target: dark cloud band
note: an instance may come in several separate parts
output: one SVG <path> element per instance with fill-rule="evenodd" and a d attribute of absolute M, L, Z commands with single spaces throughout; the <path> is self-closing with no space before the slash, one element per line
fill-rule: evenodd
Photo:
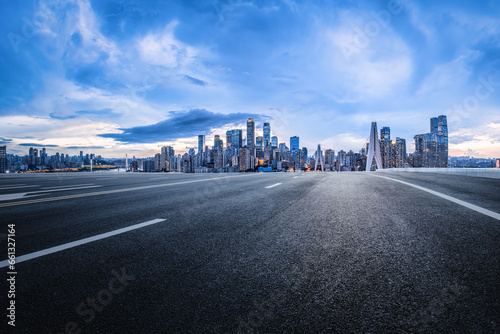
<path fill-rule="evenodd" d="M 164 141 L 171 141 L 180 138 L 186 138 L 209 132 L 212 129 L 245 122 L 247 118 L 252 117 L 258 122 L 267 118 L 266 116 L 246 113 L 234 113 L 226 114 L 214 113 L 204 109 L 193 109 L 186 112 L 171 112 L 171 117 L 165 120 L 155 124 L 121 129 L 122 133 L 112 133 L 100 134 L 99 136 L 106 138 L 111 138 L 117 141 L 129 144 L 136 143 L 152 143 Z"/>

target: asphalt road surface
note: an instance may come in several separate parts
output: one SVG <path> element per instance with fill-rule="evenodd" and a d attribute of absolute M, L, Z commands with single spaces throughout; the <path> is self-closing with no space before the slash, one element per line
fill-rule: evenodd
<path fill-rule="evenodd" d="M 30 175 L 3 175 L 0 179 L 1 255 L 2 333 L 361 333 L 500 333 L 500 180 L 447 175 L 407 173 L 276 173 L 245 174 L 113 173 L 109 172 Z M 11 287 L 6 260 L 8 224 L 15 224 L 15 298 L 6 298 Z M 8 325 L 9 304 L 15 300 L 15 327 Z"/>

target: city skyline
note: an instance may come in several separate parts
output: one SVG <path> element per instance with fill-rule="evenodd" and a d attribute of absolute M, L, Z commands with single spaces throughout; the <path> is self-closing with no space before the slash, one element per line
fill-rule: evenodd
<path fill-rule="evenodd" d="M 108 157 L 123 157 L 126 153 L 140 157 L 151 157 L 163 146 L 173 146 L 178 153 L 198 147 L 198 134 L 205 134 L 211 141 L 216 133 L 224 140 L 228 129 L 244 129 L 247 118 L 255 120 L 255 137 L 263 136 L 263 123 L 272 123 L 272 134 L 281 140 L 299 135 L 302 145 L 313 152 L 317 144 L 336 150 L 359 150 L 368 137 L 371 121 L 392 128 L 392 137 L 406 138 L 408 152 L 414 152 L 413 135 L 426 132 L 428 119 L 437 115 L 447 115 L 449 126 L 449 147 L 451 156 L 471 155 L 476 157 L 493 158 L 500 156 L 500 76 L 497 56 L 500 6 L 494 2 L 481 3 L 444 1 L 439 3 L 400 1 L 358 2 L 340 1 L 330 5 L 289 1 L 265 2 L 219 1 L 188 5 L 180 2 L 142 4 L 133 1 L 122 7 L 118 2 L 90 2 L 82 0 L 63 4 L 44 1 L 2 4 L 10 15 L 2 23 L 0 45 L 3 51 L 0 81 L 0 145 L 7 145 L 8 153 L 24 154 L 28 147 L 46 148 L 72 155 L 84 150 Z"/>
<path fill-rule="evenodd" d="M 206 140 L 207 135 L 197 135 L 197 147 L 186 147 L 186 151 L 179 151 L 182 153 L 189 153 L 194 150 L 197 153 L 203 152 L 205 148 L 217 150 L 225 150 L 229 146 L 233 146 L 237 148 L 248 146 L 247 141 L 248 133 L 253 134 L 253 139 L 256 144 L 249 146 L 262 149 L 271 144 L 275 148 L 284 144 L 292 153 L 300 149 L 299 140 L 300 136 L 293 136 L 288 139 L 283 139 L 278 142 L 279 137 L 275 135 L 271 136 L 273 133 L 269 122 L 264 122 L 260 131 L 255 125 L 253 118 L 249 118 L 245 123 L 246 127 L 246 132 L 242 129 L 235 129 L 227 130 L 225 139 L 218 134 L 213 135 L 214 139 L 211 141 Z M 384 142 L 389 142 L 385 144 L 387 150 L 388 145 L 397 143 L 399 154 L 405 157 L 409 154 L 422 154 L 422 140 L 423 136 L 427 136 L 426 142 L 436 142 L 430 136 L 437 133 L 439 119 L 439 128 L 441 128 L 442 116 L 444 119 L 444 126 L 446 129 L 446 154 L 441 159 L 441 166 L 448 161 L 448 130 L 447 126 L 446 115 L 431 118 L 431 133 L 423 134 L 419 134 L 412 136 L 415 142 L 410 141 L 410 146 L 413 146 L 414 151 L 408 151 L 407 142 L 405 138 L 395 137 L 390 138 L 390 126 L 383 126 L 380 131 L 380 141 L 381 149 L 384 150 Z M 40 148 L 40 152 L 46 152 L 46 146 L 34 145 L 29 147 L 30 152 L 29 156 L 32 156 L 31 150 Z M 366 140 L 359 150 L 346 149 L 347 151 L 362 152 L 367 144 L 368 140 Z M 240 134 L 234 137 L 239 139 L 237 146 L 232 139 L 234 133 Z M 110 156 L 106 159 L 121 159 L 124 157 Z M 148 157 L 138 155 L 138 158 L 153 158 L 155 154 Z M 61 155 L 69 156 L 63 149 Z M 173 147 L 169 145 L 162 145 L 162 149 L 166 147 Z M 337 151 L 344 152 L 345 148 L 341 148 Z M 336 151 L 328 146 L 327 150 Z M 97 156 L 93 153 L 90 153 L 91 156 Z M 264 136 L 258 136 L 261 132 Z M 79 151 L 80 157 L 83 151 Z M 385 162 L 383 168 L 387 168 Z M 305 157 L 312 157 L 312 154 Z M 7 153 L 12 155 L 12 151 Z M 27 144 L 22 146 L 28 147 Z M 243 134 L 247 134 L 246 138 Z M 213 145 L 209 145 L 210 141 Z M 76 155 L 70 156 L 74 158 Z M 419 141 L 416 140 L 419 136 Z M 59 151 L 55 153 L 58 155 Z M 469 157 L 465 155 L 462 157 Z"/>
<path fill-rule="evenodd" d="M 291 136 L 288 143 L 284 141 L 278 144 L 278 136 L 272 136 L 272 125 L 268 122 L 263 124 L 263 136 L 255 136 L 255 123 L 252 117 L 246 120 L 246 131 L 248 140 L 242 138 L 243 129 L 233 129 L 226 131 L 226 141 L 218 134 L 214 134 L 213 145 L 206 141 L 206 135 L 198 135 L 198 147 L 189 149 L 187 153 L 180 154 L 171 146 L 164 146 L 154 156 L 143 158 L 133 156 L 129 166 L 126 154 L 125 165 L 126 169 L 131 171 L 156 172 L 162 171 L 192 173 L 265 171 L 281 171 L 310 170 L 318 166 L 318 156 L 322 170 L 341 171 L 360 171 L 374 168 L 383 169 L 411 167 L 448 168 L 449 160 L 448 124 L 446 114 L 430 118 L 429 133 L 414 135 L 415 151 L 408 154 L 406 138 L 392 137 L 390 127 L 385 126 L 378 132 L 376 122 L 372 122 L 369 138 L 358 151 L 340 149 L 335 155 L 335 151 L 327 147 L 323 153 L 318 143 L 318 149 L 313 155 L 309 155 L 307 147 L 300 148 L 300 136 Z M 61 170 L 80 170 L 91 169 L 93 159 L 102 168 L 110 169 L 105 158 L 80 151 L 78 157 L 58 152 L 54 155 L 47 154 L 46 148 L 39 150 L 30 146 L 28 155 L 20 156 L 6 153 L 6 146 L 0 146 L 0 172 L 48 171 Z M 123 160 L 114 158 L 112 165 L 116 168 L 122 165 Z M 489 161 L 491 168 L 494 162 Z"/>

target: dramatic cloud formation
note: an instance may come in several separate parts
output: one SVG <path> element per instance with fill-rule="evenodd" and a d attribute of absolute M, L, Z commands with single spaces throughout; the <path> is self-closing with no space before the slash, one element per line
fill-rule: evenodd
<path fill-rule="evenodd" d="M 122 133 L 110 133 L 98 135 L 105 138 L 112 138 L 118 141 L 126 143 L 153 143 L 161 141 L 173 141 L 179 138 L 188 138 L 217 128 L 226 127 L 230 127 L 231 125 L 238 124 L 250 117 L 254 117 L 254 121 L 259 121 L 263 119 L 261 115 L 256 115 L 240 113 L 223 114 L 217 113 L 213 113 L 204 109 L 194 109 L 186 112 L 171 112 L 172 116 L 168 119 L 151 125 L 134 127 L 126 129 L 120 129 Z"/>
<path fill-rule="evenodd" d="M 334 0 L 330 1 L 280 0 L 273 1 L 249 0 L 184 1 L 94 0 L 29 0 L 21 2 L 4 1 L 0 6 L 4 15 L 0 31 L 0 133 L 9 152 L 26 153 L 26 136 L 32 136 L 40 146 L 64 148 L 68 154 L 77 154 L 80 148 L 108 157 L 118 157 L 132 151 L 138 156 L 150 156 L 158 151 L 158 145 L 173 145 L 180 154 L 196 144 L 196 135 L 221 131 L 233 125 L 242 127 L 248 115 L 270 120 L 272 131 L 284 143 L 293 135 L 300 136 L 300 144 L 313 152 L 318 142 L 327 148 L 359 151 L 368 135 L 371 120 L 390 127 L 392 136 L 406 138 L 409 152 L 413 151 L 413 135 L 428 132 L 429 118 L 443 114 L 448 115 L 451 154 L 458 155 L 470 152 L 486 157 L 499 157 L 500 87 L 500 3 L 495 1 Z M 257 123 L 257 133 L 262 134 L 262 123 Z"/>
<path fill-rule="evenodd" d="M 20 146 L 27 147 L 59 147 L 58 145 L 52 145 L 36 143 L 22 143 L 18 145 Z"/>

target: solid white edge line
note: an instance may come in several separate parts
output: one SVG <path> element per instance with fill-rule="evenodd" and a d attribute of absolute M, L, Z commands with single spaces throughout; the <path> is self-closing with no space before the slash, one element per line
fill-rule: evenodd
<path fill-rule="evenodd" d="M 31 191 L 26 192 L 29 194 L 34 194 L 47 193 L 64 191 L 73 190 L 80 190 L 93 188 L 102 187 L 102 185 L 93 185 L 91 186 L 76 187 L 70 188 L 62 188 L 50 189 Z"/>
<path fill-rule="evenodd" d="M 87 184 L 69 185 L 63 186 L 47 187 L 43 187 L 39 190 L 44 190 L 61 189 L 75 187 L 80 187 L 93 186 L 96 184 L 92 183 L 91 184 Z"/>
<path fill-rule="evenodd" d="M 18 186 L 9 186 L 1 187 L 0 190 L 5 190 L 21 188 L 39 187 L 41 187 L 41 185 L 20 185 Z"/>
<path fill-rule="evenodd" d="M 483 208 L 467 202 L 461 200 L 441 193 L 416 185 L 403 181 L 395 179 L 388 177 L 377 175 L 370 175 L 372 176 L 387 179 L 407 185 L 418 189 L 432 194 L 460 205 L 495 219 L 500 220 L 500 214 Z"/>
<path fill-rule="evenodd" d="M 94 236 L 71 242 L 39 251 L 20 256 L 15 258 L 15 264 L 16 264 L 60 251 L 75 247 L 95 241 L 110 237 L 116 235 L 121 234 L 126 232 L 162 222 L 167 219 L 153 219 L 153 220 L 119 229 Z M 0 268 L 8 267 L 9 265 L 8 260 L 0 261 Z"/>
<path fill-rule="evenodd" d="M 268 188 L 273 188 L 273 187 L 281 185 L 283 183 L 278 183 L 274 184 L 270 186 L 264 187 L 267 188 L 270 189 Z"/>

